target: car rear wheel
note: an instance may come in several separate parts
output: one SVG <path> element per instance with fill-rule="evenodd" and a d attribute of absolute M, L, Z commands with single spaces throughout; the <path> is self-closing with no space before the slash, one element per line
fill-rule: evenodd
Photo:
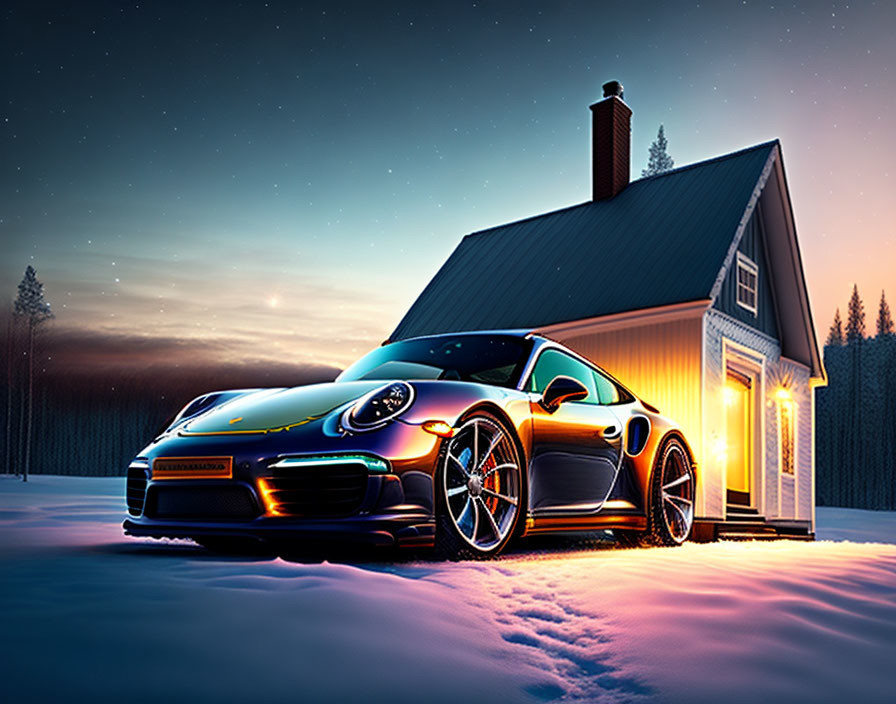
<path fill-rule="evenodd" d="M 671 437 L 663 445 L 652 474 L 650 506 L 647 531 L 614 530 L 614 535 L 618 542 L 625 546 L 651 545 L 670 546 L 680 545 L 686 541 L 691 533 L 694 518 L 695 476 L 687 449 L 679 439 Z"/>
<path fill-rule="evenodd" d="M 524 490 L 519 452 L 512 432 L 496 417 L 486 412 L 477 412 L 466 419 L 451 439 L 445 439 L 439 461 L 437 484 L 437 524 L 436 549 L 444 557 L 451 559 L 485 559 L 498 554 L 508 543 L 515 531 L 523 506 Z"/>

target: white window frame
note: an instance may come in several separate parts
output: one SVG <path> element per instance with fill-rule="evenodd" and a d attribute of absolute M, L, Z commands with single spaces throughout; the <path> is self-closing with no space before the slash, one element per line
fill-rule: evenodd
<path fill-rule="evenodd" d="M 735 296 L 737 305 L 752 313 L 754 316 L 758 316 L 758 306 L 759 272 L 757 264 L 748 257 L 738 251 L 737 254 L 737 264 L 735 274 Z M 750 288 L 740 283 L 740 272 L 742 269 L 750 273 L 754 278 L 755 286 L 752 292 L 754 304 L 752 306 L 746 301 L 741 299 L 741 290 L 750 291 Z"/>
<path fill-rule="evenodd" d="M 759 273 L 758 266 L 749 258 L 738 251 L 737 254 L 737 264 L 735 274 L 735 295 L 737 305 L 752 313 L 754 316 L 758 316 L 758 293 L 759 285 L 758 281 Z M 755 283 L 755 287 L 752 291 L 754 304 L 752 306 L 741 298 L 741 290 L 750 291 L 749 287 L 741 284 L 740 279 L 740 271 L 743 269 L 753 275 Z"/>

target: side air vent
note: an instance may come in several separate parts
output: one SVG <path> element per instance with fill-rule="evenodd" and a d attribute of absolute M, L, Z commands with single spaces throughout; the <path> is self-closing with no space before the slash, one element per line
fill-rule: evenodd
<path fill-rule="evenodd" d="M 647 443 L 650 431 L 650 422 L 645 416 L 635 416 L 629 420 L 627 428 L 626 447 L 626 452 L 631 456 L 636 456 L 642 452 Z"/>

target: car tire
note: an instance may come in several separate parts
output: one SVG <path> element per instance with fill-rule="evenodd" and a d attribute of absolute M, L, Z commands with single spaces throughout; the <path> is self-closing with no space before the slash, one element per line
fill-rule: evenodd
<path fill-rule="evenodd" d="M 690 536 L 693 527 L 696 478 L 689 452 L 681 440 L 673 435 L 664 442 L 658 454 L 652 474 L 647 530 L 613 529 L 614 537 L 620 545 L 626 547 L 651 546 L 677 546 L 685 542 Z"/>
<path fill-rule="evenodd" d="M 443 441 L 436 472 L 436 526 L 435 549 L 439 557 L 451 560 L 479 560 L 492 558 L 504 549 L 515 533 L 521 516 L 525 514 L 525 482 L 519 447 L 514 434 L 500 418 L 485 411 L 477 411 L 464 419 L 453 436 Z"/>
<path fill-rule="evenodd" d="M 613 536 L 616 542 L 620 547 L 629 548 L 641 547 L 647 545 L 647 531 L 640 531 L 629 529 L 613 529 Z"/>

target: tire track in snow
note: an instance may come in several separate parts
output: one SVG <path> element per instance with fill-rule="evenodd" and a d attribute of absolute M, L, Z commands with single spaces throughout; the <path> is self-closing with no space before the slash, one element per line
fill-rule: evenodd
<path fill-rule="evenodd" d="M 529 693 L 543 701 L 641 702 L 650 700 L 653 691 L 639 679 L 621 670 L 615 662 L 616 651 L 604 617 L 578 609 L 570 597 L 558 592 L 558 584 L 552 580 L 528 577 L 525 583 L 520 583 L 518 573 L 503 566 L 486 568 L 469 566 L 460 580 L 450 579 L 452 587 L 467 590 L 474 584 L 476 593 L 491 595 L 489 599 L 479 597 L 475 602 L 478 607 L 489 611 L 502 639 L 513 648 L 513 655 L 553 676 L 543 684 L 528 689 Z M 511 589 L 506 589 L 507 579 L 517 580 Z"/>

